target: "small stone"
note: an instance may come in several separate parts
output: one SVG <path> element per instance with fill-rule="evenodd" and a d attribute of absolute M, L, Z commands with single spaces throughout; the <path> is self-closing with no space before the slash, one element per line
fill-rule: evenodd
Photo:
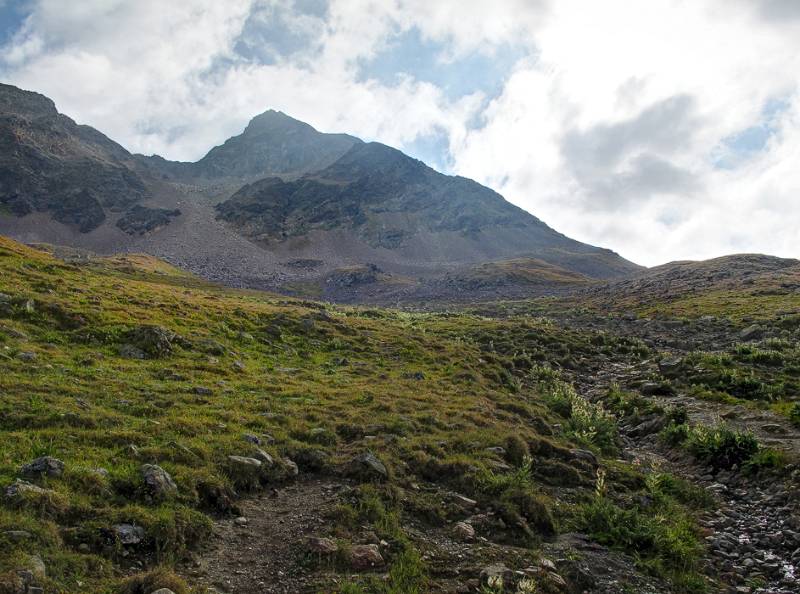
<path fill-rule="evenodd" d="M 204 396 L 209 396 L 213 394 L 213 392 L 210 388 L 203 386 L 197 386 L 193 388 L 193 392 L 197 395 Z"/>
<path fill-rule="evenodd" d="M 247 526 L 249 520 L 245 517 L 238 517 L 234 520 L 234 524 L 241 527 Z"/>
<path fill-rule="evenodd" d="M 541 558 L 538 563 L 540 568 L 544 570 L 552 572 L 556 571 L 556 567 L 552 560 L 545 558 Z"/>
<path fill-rule="evenodd" d="M 21 352 L 17 355 L 17 359 L 22 360 L 20 361 L 30 362 L 34 361 L 38 358 L 37 357 L 36 353 L 30 352 Z"/>
<path fill-rule="evenodd" d="M 453 493 L 450 498 L 455 504 L 464 509 L 474 509 L 477 505 L 477 501 L 464 496 L 457 493 Z"/>
<path fill-rule="evenodd" d="M 354 570 L 359 571 L 384 566 L 384 560 L 377 545 L 371 544 L 365 545 L 354 545 L 350 551 L 350 560 L 351 566 Z"/>
<path fill-rule="evenodd" d="M 289 476 L 294 477 L 298 476 L 299 472 L 299 467 L 294 461 L 287 457 L 286 456 L 283 460 L 284 465 Z"/>
<path fill-rule="evenodd" d="M 257 436 L 253 434 L 244 433 L 242 438 L 246 441 L 255 445 L 261 445 L 261 439 Z"/>
<path fill-rule="evenodd" d="M 62 476 L 64 469 L 64 462 L 51 456 L 42 456 L 23 466 L 20 470 L 20 474 L 26 478 L 37 478 L 45 476 L 53 478 Z"/>
<path fill-rule="evenodd" d="M 267 452 L 260 448 L 256 448 L 256 451 L 253 456 L 255 458 L 261 462 L 263 466 L 270 467 L 274 465 L 274 460 L 272 456 Z"/>
<path fill-rule="evenodd" d="M 562 576 L 557 573 L 553 572 L 548 572 L 545 577 L 545 581 L 552 585 L 554 587 L 559 590 L 563 590 L 567 588 L 567 583 Z"/>
<path fill-rule="evenodd" d="M 161 588 L 151 593 L 152 594 L 173 594 L 175 593 L 171 590 L 167 588 Z"/>
<path fill-rule="evenodd" d="M 78 552 L 84 554 L 88 554 L 92 551 L 89 545 L 85 543 L 81 543 L 78 547 Z"/>

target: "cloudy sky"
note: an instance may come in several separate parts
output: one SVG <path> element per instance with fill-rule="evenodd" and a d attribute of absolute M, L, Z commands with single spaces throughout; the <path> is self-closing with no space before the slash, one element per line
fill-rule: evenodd
<path fill-rule="evenodd" d="M 0 0 L 0 80 L 49 95 L 63 113 L 97 128 L 135 152 L 156 153 L 172 159 L 193 160 L 244 128 L 249 118 L 269 108 L 279 109 L 324 131 L 343 131 L 396 146 L 445 172 L 475 178 L 570 236 L 615 250 L 635 261 L 649 266 L 675 259 L 699 259 L 735 252 L 762 252 L 800 258 L 800 0 L 263 0 L 75 0 Z"/>

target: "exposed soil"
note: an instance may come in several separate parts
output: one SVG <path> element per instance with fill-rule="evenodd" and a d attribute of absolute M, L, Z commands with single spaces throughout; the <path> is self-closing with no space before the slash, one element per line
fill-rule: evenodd
<path fill-rule="evenodd" d="M 279 593 L 319 592 L 332 585 L 333 573 L 326 570 L 326 564 L 317 562 L 306 550 L 305 543 L 307 537 L 326 533 L 326 516 L 340 501 L 340 492 L 349 488 L 344 482 L 308 477 L 292 484 L 240 501 L 241 517 L 220 519 L 216 524 L 210 543 L 184 570 L 193 580 L 223 593 L 247 594 L 260 592 Z"/>

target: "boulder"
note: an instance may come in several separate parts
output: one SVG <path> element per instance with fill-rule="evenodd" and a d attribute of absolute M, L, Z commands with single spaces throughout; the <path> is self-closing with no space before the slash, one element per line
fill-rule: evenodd
<path fill-rule="evenodd" d="M 368 544 L 364 545 L 354 545 L 350 551 L 350 563 L 353 570 L 360 571 L 384 566 L 384 560 L 377 545 L 373 544 Z"/>
<path fill-rule="evenodd" d="M 177 485 L 167 471 L 156 465 L 146 464 L 141 467 L 141 473 L 148 491 L 150 495 L 158 499 L 163 499 L 177 492 Z"/>
<path fill-rule="evenodd" d="M 764 335 L 764 331 L 762 327 L 757 324 L 753 324 L 740 332 L 739 336 L 741 340 L 746 341 L 753 341 L 761 339 Z"/>
<path fill-rule="evenodd" d="M 144 528 L 130 524 L 117 524 L 112 527 L 115 536 L 121 545 L 136 545 L 141 543 L 145 539 L 146 535 Z"/>
<path fill-rule="evenodd" d="M 231 478 L 236 485 L 244 487 L 254 487 L 259 484 L 259 479 L 262 467 L 262 462 L 256 458 L 232 455 L 228 457 L 228 472 Z"/>
<path fill-rule="evenodd" d="M 370 452 L 365 452 L 353 458 L 348 466 L 348 474 L 364 480 L 385 480 L 388 476 L 388 472 L 385 466 L 375 455 Z"/>
<path fill-rule="evenodd" d="M 331 555 L 337 552 L 338 548 L 335 542 L 331 538 L 310 537 L 307 541 L 306 545 L 309 552 L 320 555 Z"/>
<path fill-rule="evenodd" d="M 475 529 L 469 524 L 465 522 L 459 522 L 455 524 L 453 531 L 456 537 L 461 540 L 466 541 L 472 541 L 475 537 Z"/>
<path fill-rule="evenodd" d="M 64 469 L 64 462 L 51 456 L 44 456 L 38 458 L 27 464 L 21 467 L 20 472 L 21 476 L 30 479 L 45 477 L 56 478 L 62 476 Z"/>
<path fill-rule="evenodd" d="M 125 342 L 131 345 L 144 353 L 148 358 L 162 358 L 170 355 L 173 351 L 175 345 L 181 342 L 177 334 L 172 331 L 157 325 L 143 325 L 127 331 L 124 335 Z"/>
<path fill-rule="evenodd" d="M 681 358 L 677 357 L 673 357 L 669 358 L 666 358 L 659 361 L 658 365 L 660 373 L 665 377 L 669 378 L 678 376 L 682 369 L 683 362 Z"/>
<path fill-rule="evenodd" d="M 474 509 L 477 505 L 477 501 L 457 493 L 452 493 L 450 496 L 451 501 L 463 509 Z"/>
<path fill-rule="evenodd" d="M 56 493 L 52 490 L 42 488 L 23 480 L 18 479 L 6 488 L 6 497 L 9 499 L 16 499 L 23 498 L 27 495 L 46 495 Z"/>

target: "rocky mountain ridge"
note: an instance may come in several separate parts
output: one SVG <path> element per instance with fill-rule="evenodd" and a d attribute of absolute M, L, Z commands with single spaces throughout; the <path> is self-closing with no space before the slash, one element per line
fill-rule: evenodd
<path fill-rule="evenodd" d="M 5 85 L 0 90 L 0 130 L 5 150 L 0 165 L 0 232 L 25 242 L 67 245 L 99 253 L 147 252 L 222 283 L 346 301 L 412 302 L 416 300 L 450 298 L 469 288 L 456 280 L 469 276 L 473 285 L 481 264 L 496 262 L 504 271 L 531 257 L 564 270 L 564 274 L 544 275 L 540 282 L 517 284 L 514 279 L 529 279 L 531 271 L 508 275 L 493 285 L 494 274 L 477 283 L 490 292 L 512 295 L 533 289 L 542 293 L 573 284 L 575 274 L 592 279 L 620 278 L 641 269 L 612 252 L 567 238 L 488 188 L 466 178 L 444 175 L 391 147 L 342 134 L 326 134 L 273 109 L 253 118 L 242 133 L 213 148 L 196 163 L 171 162 L 157 156 L 133 155 L 89 126 L 80 126 L 59 112 L 47 97 Z M 351 269 L 381 270 L 381 274 L 352 274 Z M 314 266 L 293 266 L 296 261 L 315 262 Z"/>

